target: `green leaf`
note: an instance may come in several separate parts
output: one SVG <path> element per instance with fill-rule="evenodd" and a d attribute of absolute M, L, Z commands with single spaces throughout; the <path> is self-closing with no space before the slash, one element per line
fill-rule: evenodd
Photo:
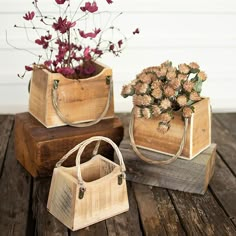
<path fill-rule="evenodd" d="M 198 79 L 194 86 L 194 90 L 200 94 L 200 93 L 202 89 L 202 80 Z"/>

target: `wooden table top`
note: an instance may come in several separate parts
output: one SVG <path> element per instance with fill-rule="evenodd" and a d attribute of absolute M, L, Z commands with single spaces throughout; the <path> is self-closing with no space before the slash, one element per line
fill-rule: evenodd
<path fill-rule="evenodd" d="M 128 182 L 128 189 L 130 208 L 128 212 L 114 217 L 91 226 L 79 231 L 71 232 L 51 215 L 47 212 L 46 205 L 50 183 L 50 178 L 33 179 L 17 161 L 14 152 L 14 133 L 13 129 L 14 125 L 14 115 L 0 115 L 0 235 L 51 235 L 75 236 L 86 235 L 110 236 L 121 235 L 162 235 L 217 235 L 221 236 L 230 235 L 236 235 L 236 127 L 235 123 L 236 119 L 236 113 L 213 114 L 212 134 L 213 142 L 217 143 L 217 152 L 215 172 L 207 191 L 204 196 L 200 195 L 187 193 Z M 127 131 L 129 114 L 117 114 L 122 119 L 125 129 L 125 138 L 128 134 Z"/>

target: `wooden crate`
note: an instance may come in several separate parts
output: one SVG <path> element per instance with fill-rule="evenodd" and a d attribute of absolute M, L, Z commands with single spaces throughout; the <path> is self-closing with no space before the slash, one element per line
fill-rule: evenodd
<path fill-rule="evenodd" d="M 102 135 L 111 138 L 115 143 L 119 144 L 123 137 L 123 127 L 120 119 L 116 117 L 102 121 L 94 126 L 85 128 L 77 128 L 66 126 L 49 129 L 45 128 L 44 126 L 28 113 L 21 113 L 15 115 L 15 150 L 16 158 L 33 177 L 40 176 L 48 176 L 52 175 L 53 169 L 57 161 L 70 149 L 78 143 L 86 139 L 95 135 Z M 112 156 L 113 149 L 105 143 L 100 146 L 100 154 Z M 91 144 L 87 148 L 81 162 L 86 161 L 89 154 L 91 154 L 95 144 Z M 65 164 L 66 166 L 70 166 L 74 165 L 74 156 L 72 155 Z"/>
<path fill-rule="evenodd" d="M 144 118 L 135 118 L 134 127 L 134 136 L 135 142 L 137 146 L 145 149 L 155 151 L 169 155 L 176 154 L 179 148 L 182 138 L 184 130 L 184 122 L 181 113 L 177 111 L 178 112 L 174 112 L 174 118 L 171 122 L 171 127 L 167 132 L 163 134 L 157 131 L 157 127 L 159 122 L 159 118 L 146 119 Z M 210 146 L 211 142 L 211 113 L 210 102 L 209 98 L 205 98 L 200 101 L 194 104 L 195 111 L 189 121 L 185 144 L 184 148 L 180 157 L 186 159 L 190 160 L 196 156 L 201 152 Z"/>
<path fill-rule="evenodd" d="M 72 167 L 65 167 L 61 166 L 61 161 L 54 170 L 51 184 L 49 194 L 47 206 L 49 212 L 69 228 L 74 231 L 91 225 L 129 210 L 129 207 L 126 182 L 124 175 L 125 167 L 121 153 L 116 145 L 108 138 L 99 136 L 95 136 L 79 144 L 79 146 L 73 148 L 74 152 L 78 148 L 78 153 L 76 157 L 76 166 Z M 103 140 L 111 144 L 114 148 L 119 160 L 119 165 L 98 154 L 87 162 L 80 165 L 80 157 L 83 152 L 83 148 L 91 142 Z"/>
<path fill-rule="evenodd" d="M 47 128 L 55 127 L 65 125 L 65 124 L 58 116 L 53 106 L 52 99 L 52 91 L 54 80 L 58 80 L 59 83 L 57 91 L 58 97 L 58 105 L 61 112 L 67 120 L 74 123 L 77 122 L 79 123 L 89 121 L 96 120 L 105 108 L 107 101 L 110 87 L 107 83 L 107 77 L 112 77 L 112 69 L 101 64 L 96 64 L 97 71 L 97 75 L 86 79 L 74 80 L 65 78 L 62 74 L 56 73 L 52 73 L 44 69 L 35 68 L 32 74 L 32 78 L 30 86 L 29 107 L 29 112 Z M 114 105 L 113 96 L 111 96 L 109 108 L 104 118 L 110 118 L 114 116 Z"/>
<path fill-rule="evenodd" d="M 216 156 L 216 144 L 212 144 L 200 154 L 190 161 L 179 159 L 167 165 L 157 165 L 149 164 L 143 161 L 137 157 L 129 143 L 130 142 L 126 140 L 121 142 L 120 147 L 121 152 L 122 152 L 126 167 L 126 172 L 127 180 L 147 185 L 155 186 L 169 189 L 176 190 L 193 193 L 202 194 L 206 192 L 208 185 L 213 175 L 214 171 Z M 155 152 L 148 150 L 142 150 L 143 154 L 153 160 L 165 160 L 169 158 L 165 155 Z"/>

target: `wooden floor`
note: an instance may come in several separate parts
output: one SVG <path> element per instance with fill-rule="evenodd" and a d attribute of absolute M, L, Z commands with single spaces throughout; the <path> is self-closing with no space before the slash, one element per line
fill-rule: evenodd
<path fill-rule="evenodd" d="M 217 158 L 216 162 L 215 173 L 208 189 L 204 196 L 186 193 L 154 187 L 131 183 L 128 183 L 128 187 L 130 206 L 130 211 L 76 232 L 71 232 L 46 211 L 46 204 L 50 182 L 50 178 L 40 179 L 33 179 L 15 159 L 13 139 L 14 116 L 10 116 L 4 115 L 0 116 L 0 235 L 4 236 L 11 235 L 55 235 L 60 236 L 93 235 L 100 236 L 107 235 L 112 236 L 119 235 L 123 236 L 128 235 L 134 236 L 139 235 L 213 235 L 215 236 L 236 235 L 236 123 L 236 114 L 214 114 L 212 130 L 213 142 L 217 142 Z M 118 114 L 124 122 L 125 128 L 125 137 L 127 137 L 127 130 L 128 116 L 124 114 Z"/>

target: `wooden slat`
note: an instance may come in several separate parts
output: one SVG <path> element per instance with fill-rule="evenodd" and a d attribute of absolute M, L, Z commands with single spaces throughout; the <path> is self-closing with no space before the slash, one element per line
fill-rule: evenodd
<path fill-rule="evenodd" d="M 7 148 L 8 140 L 9 140 L 10 132 L 11 132 L 14 118 L 14 116 L 8 115 L 1 115 L 0 118 L 0 175 L 1 177 L 2 166 L 3 168 L 4 159 Z"/>
<path fill-rule="evenodd" d="M 235 177 L 218 155 L 217 156 L 217 157 L 214 175 L 210 184 L 210 186 L 215 195 L 224 209 L 227 213 L 230 218 L 235 224 L 236 226 L 236 203 L 235 205 L 236 197 L 236 179 Z"/>
<path fill-rule="evenodd" d="M 178 217 L 176 213 L 166 190 L 159 188 L 154 188 L 140 184 L 132 183 L 134 189 L 135 195 L 138 205 L 141 219 L 143 228 L 145 235 L 186 235 L 181 225 Z"/>
<path fill-rule="evenodd" d="M 33 194 L 33 210 L 35 221 L 35 231 L 37 235 L 38 236 L 54 236 L 52 235 L 61 236 L 68 236 L 68 232 L 67 228 L 48 212 L 46 207 L 49 189 L 50 188 L 51 178 L 47 178 L 43 179 L 35 179 L 34 181 Z"/>
<path fill-rule="evenodd" d="M 222 125 L 229 131 L 230 131 L 230 134 L 234 136 L 236 139 L 236 124 L 235 126 L 236 118 L 236 113 L 218 113 L 214 114 L 214 117 L 221 122 Z"/>
<path fill-rule="evenodd" d="M 28 217 L 30 197 L 31 187 L 31 179 L 30 175 L 26 172 L 16 160 L 14 155 L 13 134 L 11 134 L 7 151 L 4 167 L 0 181 L 0 229 L 1 235 L 31 235 L 33 234 L 27 231 L 28 223 Z"/>
<path fill-rule="evenodd" d="M 181 221 L 188 235 L 216 236 L 229 235 L 236 235 L 236 230 L 232 223 L 218 204 L 210 192 L 208 190 L 203 197 L 201 196 L 170 190 L 168 190 L 170 194 L 175 205 L 176 210 L 181 219 Z"/>
<path fill-rule="evenodd" d="M 217 149 L 217 150 L 220 154 L 224 160 L 230 168 L 232 172 L 236 175 L 236 138 L 233 137 L 230 132 L 232 132 L 231 131 L 225 128 L 220 121 L 213 116 L 212 131 L 212 136 L 213 142 L 215 142 L 218 144 Z M 225 120 L 225 124 L 229 121 Z M 224 121 L 222 118 L 221 121 Z"/>
<path fill-rule="evenodd" d="M 110 236 L 128 236 L 132 235 L 137 236 L 141 236 L 142 232 L 140 228 L 139 218 L 139 214 L 136 201 L 134 195 L 131 183 L 127 182 L 128 193 L 129 199 L 129 211 L 125 213 L 118 215 L 107 220 L 106 219 L 106 223 L 108 234 Z"/>

